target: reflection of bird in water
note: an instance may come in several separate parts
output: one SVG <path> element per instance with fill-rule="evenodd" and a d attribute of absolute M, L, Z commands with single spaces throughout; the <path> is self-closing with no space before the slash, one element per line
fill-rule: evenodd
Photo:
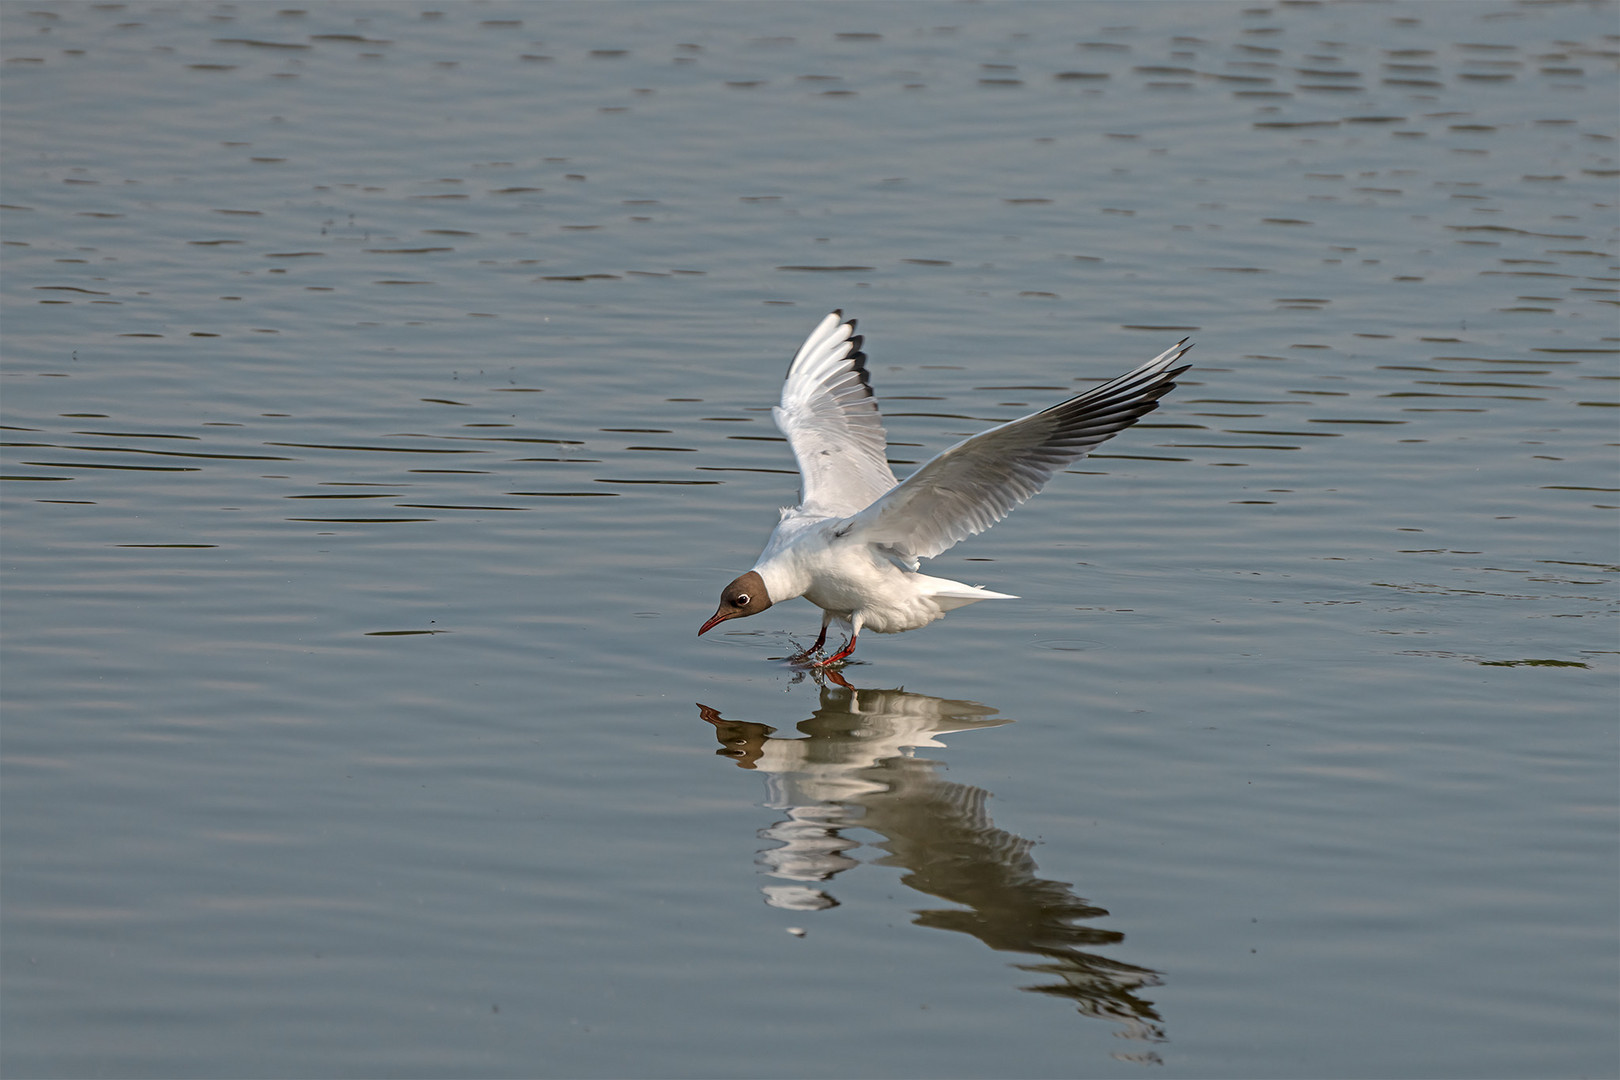
<path fill-rule="evenodd" d="M 796 910 L 823 909 L 839 903 L 824 886 L 862 861 L 851 854 L 863 843 L 842 834 L 856 827 L 880 834 L 883 857 L 868 861 L 902 870 L 904 885 L 962 907 L 916 911 L 916 924 L 970 934 L 995 950 L 1032 954 L 1039 962 L 1018 964 L 1018 969 L 1056 978 L 1026 990 L 1071 999 L 1082 1014 L 1118 1022 L 1128 1038 L 1156 1042 L 1164 1037 L 1154 1006 L 1136 995 L 1139 988 L 1160 985 L 1159 973 L 1083 950 L 1122 943 L 1124 934 L 1080 923 L 1109 913 L 1076 895 L 1068 884 L 1039 877 L 1030 841 L 996 827 L 986 813 L 986 790 L 941 779 L 936 762 L 911 756 L 915 747 L 944 747 L 936 736 L 1009 723 L 986 706 L 907 692 L 822 685 L 817 712 L 796 726 L 803 738 L 780 737 L 767 725 L 726 719 L 711 707 L 699 705 L 702 718 L 714 726 L 724 755 L 765 776 L 769 793 L 764 805 L 787 815 L 759 833 L 777 845 L 760 852 L 760 862 L 775 882 L 763 887 L 768 904 Z M 1152 1052 L 1121 1057 L 1156 1061 Z"/>

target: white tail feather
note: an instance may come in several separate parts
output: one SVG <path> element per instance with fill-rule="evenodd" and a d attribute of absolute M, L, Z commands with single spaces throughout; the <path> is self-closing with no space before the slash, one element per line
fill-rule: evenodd
<path fill-rule="evenodd" d="M 1014 595 L 995 592 L 979 586 L 973 586 L 948 579 L 927 576 L 918 574 L 912 579 L 920 591 L 934 599 L 942 610 L 948 611 L 986 599 L 1017 599 Z"/>

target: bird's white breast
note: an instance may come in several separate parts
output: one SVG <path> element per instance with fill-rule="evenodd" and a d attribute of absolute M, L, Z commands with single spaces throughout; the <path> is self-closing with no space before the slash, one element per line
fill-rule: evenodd
<path fill-rule="evenodd" d="M 880 633 L 893 633 L 918 628 L 939 619 L 947 608 L 932 596 L 935 579 L 902 569 L 867 543 L 838 537 L 839 519 L 813 517 L 788 512 L 778 526 L 754 570 L 761 575 L 773 603 L 799 595 L 845 621 L 858 613 L 865 628 Z"/>

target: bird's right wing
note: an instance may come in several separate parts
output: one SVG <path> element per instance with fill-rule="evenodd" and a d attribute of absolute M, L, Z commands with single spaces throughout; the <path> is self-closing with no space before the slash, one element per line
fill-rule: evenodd
<path fill-rule="evenodd" d="M 936 556 L 966 537 L 983 532 L 1039 491 L 1051 476 L 1152 411 L 1188 366 L 1173 367 L 1191 345 L 1185 340 L 1137 369 L 1050 408 L 984 431 L 939 454 L 883 497 L 851 518 L 845 534 L 886 548 L 907 561 Z"/>
<path fill-rule="evenodd" d="M 886 460 L 886 437 L 878 407 L 869 383 L 861 337 L 855 334 L 855 319 L 845 320 L 840 310 L 825 316 L 799 349 L 788 370 L 780 404 L 773 409 L 774 418 L 797 458 L 802 478 L 801 506 L 836 518 L 855 514 L 895 486 L 896 480 Z"/>

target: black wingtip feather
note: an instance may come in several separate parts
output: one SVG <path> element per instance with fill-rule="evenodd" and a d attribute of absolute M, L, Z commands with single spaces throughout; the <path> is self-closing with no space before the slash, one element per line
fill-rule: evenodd
<path fill-rule="evenodd" d="M 845 359 L 861 383 L 867 398 L 875 398 L 875 392 L 871 386 L 870 375 L 866 365 L 868 359 L 863 349 L 864 335 L 854 333 L 858 321 L 854 318 L 845 319 L 842 309 L 834 309 L 830 314 L 836 316 L 842 324 L 847 324 L 851 333 L 848 339 L 851 345 L 851 351 Z M 797 358 L 797 354 L 789 359 L 786 377 L 791 377 L 793 365 Z"/>
<path fill-rule="evenodd" d="M 850 339 L 853 347 L 848 359 L 852 369 L 857 375 L 868 397 L 876 397 L 871 385 L 869 372 L 866 366 L 867 357 L 862 348 L 863 336 L 855 335 Z M 851 320 L 852 328 L 855 323 Z"/>

